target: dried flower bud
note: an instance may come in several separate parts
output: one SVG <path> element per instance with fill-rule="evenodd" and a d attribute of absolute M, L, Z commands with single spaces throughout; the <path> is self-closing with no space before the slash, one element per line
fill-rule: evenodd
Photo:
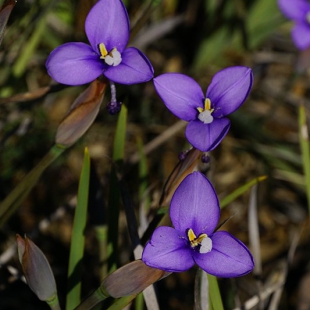
<path fill-rule="evenodd" d="M 30 239 L 25 236 L 25 240 L 19 235 L 16 236 L 17 241 L 17 245 L 19 260 L 22 266 L 23 272 L 27 281 L 27 283 L 30 288 L 37 296 L 40 300 L 45 301 L 50 301 L 57 298 L 57 290 L 55 280 L 50 266 L 46 258 L 43 253 Z"/>
<path fill-rule="evenodd" d="M 64 147 L 68 147 L 75 143 L 89 128 L 91 126 L 99 111 L 101 103 L 105 93 L 107 82 L 99 80 L 94 80 L 84 92 L 79 95 L 72 105 L 71 109 L 60 124 L 57 130 L 56 137 L 56 143 Z"/>
<path fill-rule="evenodd" d="M 146 266 L 141 260 L 136 260 L 122 267 L 114 272 L 108 276 L 104 280 L 101 284 L 101 289 L 112 297 L 117 298 L 134 294 L 138 294 L 150 285 L 164 277 L 171 274 L 164 271 Z"/>

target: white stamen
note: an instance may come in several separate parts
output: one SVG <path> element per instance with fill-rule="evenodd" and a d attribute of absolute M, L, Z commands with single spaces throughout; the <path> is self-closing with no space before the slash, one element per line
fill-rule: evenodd
<path fill-rule="evenodd" d="M 115 66 L 119 65 L 122 60 L 121 55 L 116 49 L 111 52 L 111 55 L 107 55 L 104 59 L 106 64 L 110 65 L 111 66 Z"/>
<path fill-rule="evenodd" d="M 203 112 L 199 113 L 198 118 L 199 120 L 205 124 L 209 124 L 213 122 L 213 116 L 210 114 L 213 113 L 209 110 L 204 110 Z"/>
<path fill-rule="evenodd" d="M 212 249 L 212 240 L 208 237 L 206 237 L 201 241 L 200 245 L 201 245 L 199 250 L 199 254 L 200 253 L 204 254 L 210 252 Z"/>

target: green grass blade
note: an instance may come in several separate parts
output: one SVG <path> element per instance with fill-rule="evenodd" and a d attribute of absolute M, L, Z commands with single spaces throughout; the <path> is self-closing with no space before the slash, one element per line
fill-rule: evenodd
<path fill-rule="evenodd" d="M 208 274 L 207 275 L 209 286 L 209 295 L 210 309 L 223 310 L 225 310 L 224 309 L 220 292 L 218 285 L 217 279 L 215 276 Z"/>
<path fill-rule="evenodd" d="M 62 153 L 65 149 L 59 147 L 56 145 L 51 148 L 51 149 L 44 157 L 37 166 L 32 169 L 20 182 L 8 196 L 4 199 L 0 205 L 0 227 L 3 226 L 13 213 L 15 212 L 31 190 L 36 184 L 40 177 L 47 167 L 49 167 Z"/>
<path fill-rule="evenodd" d="M 267 177 L 266 175 L 262 175 L 262 176 L 256 178 L 250 181 L 237 189 L 230 194 L 225 197 L 226 198 L 221 199 L 220 204 L 221 208 L 223 208 L 240 196 L 249 189 L 256 184 L 267 179 Z"/>
<path fill-rule="evenodd" d="M 127 125 L 127 116 L 128 112 L 127 107 L 123 104 L 120 112 L 117 124 L 115 136 L 114 140 L 113 155 L 113 159 L 115 162 L 122 163 L 124 158 L 125 146 L 126 129 Z"/>
<path fill-rule="evenodd" d="M 310 214 L 310 160 L 309 143 L 308 128 L 306 122 L 306 118 L 305 109 L 303 105 L 302 104 L 299 108 L 299 136 L 300 144 L 302 159 L 303 169 L 305 178 L 306 192 L 308 204 L 308 209 Z"/>
<path fill-rule="evenodd" d="M 71 242 L 69 262 L 68 277 L 68 289 L 66 305 L 66 310 L 71 310 L 75 308 L 80 302 L 81 294 L 81 284 L 82 262 L 84 251 L 85 235 L 85 231 L 87 215 L 87 211 L 89 191 L 90 171 L 90 159 L 88 150 L 86 147 L 84 155 L 84 159 L 81 173 L 79 183 L 77 202 L 74 218 Z"/>
<path fill-rule="evenodd" d="M 29 60 L 34 54 L 37 47 L 38 46 L 43 35 L 45 30 L 47 20 L 45 15 L 41 17 L 41 18 L 36 25 L 36 27 L 33 33 L 28 41 L 24 47 L 23 46 L 23 51 L 17 59 L 16 63 L 14 65 L 13 69 L 13 73 L 16 77 L 20 77 L 25 71 L 29 62 Z"/>
<path fill-rule="evenodd" d="M 109 216 L 108 223 L 109 223 L 108 232 L 108 271 L 109 273 L 116 270 L 117 255 L 118 247 L 118 234 L 119 208 L 121 193 L 120 195 L 119 183 L 117 175 L 116 167 L 113 166 L 111 170 L 110 183 L 108 212 Z M 127 109 L 125 105 L 122 105 L 117 124 L 114 142 L 113 155 L 113 159 L 117 165 L 117 168 L 120 169 L 123 163 L 126 132 L 127 116 Z"/>

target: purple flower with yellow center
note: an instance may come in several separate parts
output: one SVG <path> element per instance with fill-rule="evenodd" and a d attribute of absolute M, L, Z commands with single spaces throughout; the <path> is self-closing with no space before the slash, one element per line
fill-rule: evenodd
<path fill-rule="evenodd" d="M 239 108 L 246 99 L 252 87 L 253 77 L 252 71 L 250 68 L 239 66 L 227 68 L 218 72 L 213 78 L 208 88 L 205 97 L 201 88 L 195 80 L 185 75 L 177 73 L 167 73 L 154 78 L 154 85 L 157 92 L 169 110 L 175 115 L 181 119 L 189 122 L 186 131 L 187 140 L 196 148 L 204 152 L 213 150 L 222 140 L 227 133 L 230 127 L 230 121 L 226 116 Z"/>
<path fill-rule="evenodd" d="M 153 68 L 146 56 L 140 51 L 133 47 L 126 48 L 129 38 L 129 18 L 125 7 L 121 0 L 99 0 L 90 11 L 86 19 L 85 25 L 85 29 L 90 45 L 80 42 L 72 42 L 64 44 L 53 50 L 47 60 L 46 65 L 49 75 L 55 80 L 60 83 L 70 85 L 79 85 L 88 83 L 96 79 L 102 74 L 111 81 L 122 84 L 132 84 L 145 82 L 150 80 L 153 76 Z"/>
<path fill-rule="evenodd" d="M 303 50 L 310 47 L 310 3 L 306 0 L 278 0 L 279 7 L 283 13 L 286 17 L 295 21 L 295 25 L 292 29 L 292 38 L 295 44 L 298 49 Z"/>
<path fill-rule="evenodd" d="M 157 228 L 145 248 L 142 257 L 145 264 L 149 266 L 171 272 L 179 272 L 184 271 L 192 267 L 195 263 L 206 272 L 213 275 L 221 277 L 235 277 L 244 275 L 248 273 L 253 269 L 254 265 L 253 257 L 245 245 L 226 231 L 214 231 L 217 227 L 220 215 L 220 209 L 218 199 L 213 187 L 207 178 L 199 172 L 194 172 L 185 178 L 176 190 L 170 204 L 170 216 L 174 228 L 163 226 Z"/>

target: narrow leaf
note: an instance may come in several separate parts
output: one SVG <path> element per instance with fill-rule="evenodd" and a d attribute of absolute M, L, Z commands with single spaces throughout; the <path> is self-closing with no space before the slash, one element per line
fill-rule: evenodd
<path fill-rule="evenodd" d="M 224 309 L 221 297 L 220 292 L 218 285 L 217 279 L 215 276 L 208 274 L 207 274 L 209 286 L 209 298 L 211 306 L 210 308 L 213 309 L 220 310 L 224 310 Z"/>
<path fill-rule="evenodd" d="M 66 308 L 68 309 L 72 309 L 77 306 L 80 302 L 81 292 L 81 284 L 82 262 L 84 252 L 85 236 L 85 231 L 87 215 L 87 211 L 89 191 L 90 171 L 90 159 L 88 150 L 86 147 L 84 155 L 84 159 L 81 173 L 79 183 L 77 202 L 74 218 L 72 235 L 71 240 L 68 275 L 68 288 Z"/>
<path fill-rule="evenodd" d="M 39 164 L 30 171 L 21 181 L 8 196 L 4 199 L 0 205 L 0 228 L 18 208 L 32 189 L 36 184 L 41 175 L 45 170 L 48 167 L 61 155 L 64 149 L 54 145 L 51 149 L 39 163 Z"/>
<path fill-rule="evenodd" d="M 121 196 L 120 192 L 119 183 L 117 175 L 116 167 L 112 167 L 111 171 L 109 191 L 109 213 L 108 211 L 109 216 L 108 239 L 108 271 L 110 272 L 115 270 L 116 266 L 118 246 L 118 229 L 120 196 Z M 117 168 L 121 168 L 123 161 L 124 156 L 125 138 L 126 134 L 127 114 L 127 109 L 125 105 L 122 105 L 117 124 L 115 136 L 114 140 L 113 159 L 118 165 Z"/>
<path fill-rule="evenodd" d="M 220 203 L 221 207 L 222 208 L 226 207 L 226 206 L 240 196 L 249 189 L 256 184 L 263 181 L 267 179 L 267 177 L 266 175 L 262 175 L 262 176 L 256 178 L 250 181 L 237 189 L 230 194 L 225 197 L 226 198 L 221 199 Z"/>

